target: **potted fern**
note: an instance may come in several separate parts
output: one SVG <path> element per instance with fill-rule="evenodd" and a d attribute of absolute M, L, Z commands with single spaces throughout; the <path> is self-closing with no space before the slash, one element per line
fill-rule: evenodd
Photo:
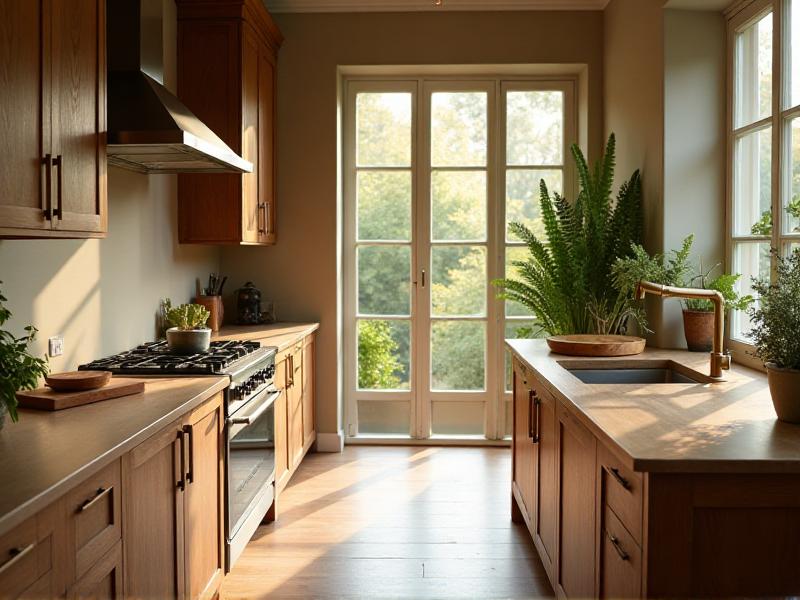
<path fill-rule="evenodd" d="M 800 423 L 800 334 L 800 301 L 800 249 L 796 249 L 788 258 L 777 258 L 777 278 L 774 284 L 753 278 L 753 288 L 759 299 L 748 311 L 753 327 L 750 334 L 755 347 L 755 355 L 765 363 L 768 375 L 769 388 L 777 416 L 781 420 L 793 423 Z"/>
<path fill-rule="evenodd" d="M 570 148 L 579 175 L 580 190 L 574 203 L 548 189 L 543 179 L 540 184 L 540 208 L 546 239 L 540 239 L 522 223 L 509 223 L 509 231 L 524 241 L 529 251 L 528 259 L 511 262 L 521 277 L 494 280 L 493 284 L 500 290 L 499 298 L 518 302 L 528 308 L 535 317 L 538 330 L 530 333 L 554 336 L 576 334 L 624 334 L 630 318 L 638 319 L 641 314 L 632 296 L 622 294 L 611 282 L 612 268 L 617 258 L 630 256 L 633 244 L 641 243 L 642 221 L 641 181 L 638 170 L 620 187 L 615 200 L 611 198 L 615 164 L 615 138 L 613 133 L 608 140 L 604 154 L 591 170 L 577 144 Z"/>
<path fill-rule="evenodd" d="M 198 304 L 183 304 L 173 308 L 168 298 L 164 303 L 166 321 L 171 327 L 166 330 L 167 343 L 171 351 L 178 354 L 191 354 L 203 352 L 209 348 L 211 339 L 211 329 L 205 326 L 210 314 L 206 308 Z"/>
<path fill-rule="evenodd" d="M 26 334 L 18 338 L 6 330 L 0 329 L 0 429 L 2 429 L 7 412 L 13 422 L 18 420 L 17 407 L 18 403 L 16 395 L 17 391 L 35 389 L 40 379 L 48 374 L 47 359 L 34 356 L 30 353 L 30 345 L 34 341 L 37 331 L 31 324 L 24 328 Z M 12 314 L 2 303 L 8 300 L 0 293 L 0 328 L 11 318 Z"/>

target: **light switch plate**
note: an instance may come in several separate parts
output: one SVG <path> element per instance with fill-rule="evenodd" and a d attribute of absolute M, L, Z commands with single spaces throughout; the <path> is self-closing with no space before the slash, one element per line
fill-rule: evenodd
<path fill-rule="evenodd" d="M 50 357 L 54 357 L 61 356 L 64 350 L 64 340 L 63 336 L 54 336 L 49 338 L 48 339 L 48 353 Z"/>

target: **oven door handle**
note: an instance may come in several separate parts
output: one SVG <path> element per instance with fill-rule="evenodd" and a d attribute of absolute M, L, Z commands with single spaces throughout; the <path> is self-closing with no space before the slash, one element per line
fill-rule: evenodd
<path fill-rule="evenodd" d="M 229 426 L 238 425 L 252 425 L 263 413 L 267 411 L 269 407 L 273 405 L 275 401 L 281 395 L 281 390 L 273 391 L 270 396 L 252 413 L 245 416 L 239 417 L 235 416 L 245 407 L 240 408 L 233 416 L 227 418 L 226 422 Z M 271 392 L 269 389 L 266 389 L 246 404 L 250 404 L 258 401 L 259 397 L 263 394 Z"/>

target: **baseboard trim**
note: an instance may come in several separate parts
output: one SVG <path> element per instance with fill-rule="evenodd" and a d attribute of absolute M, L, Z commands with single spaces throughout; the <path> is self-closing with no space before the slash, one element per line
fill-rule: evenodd
<path fill-rule="evenodd" d="M 316 437 L 316 452 L 327 452 L 334 453 L 343 451 L 344 443 L 344 431 L 341 430 L 337 433 L 333 433 L 317 432 Z"/>

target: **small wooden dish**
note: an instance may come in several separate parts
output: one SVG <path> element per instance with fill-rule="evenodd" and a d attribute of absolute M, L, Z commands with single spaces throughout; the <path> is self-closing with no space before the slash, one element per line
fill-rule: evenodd
<path fill-rule="evenodd" d="M 111 378 L 111 373 L 106 371 L 75 371 L 47 375 L 45 379 L 48 386 L 57 391 L 76 391 L 97 389 L 107 385 Z"/>
<path fill-rule="evenodd" d="M 553 352 L 565 355 L 603 357 L 626 356 L 640 354 L 645 349 L 646 339 L 634 336 L 577 334 L 573 335 L 552 336 L 547 338 L 548 345 Z"/>

